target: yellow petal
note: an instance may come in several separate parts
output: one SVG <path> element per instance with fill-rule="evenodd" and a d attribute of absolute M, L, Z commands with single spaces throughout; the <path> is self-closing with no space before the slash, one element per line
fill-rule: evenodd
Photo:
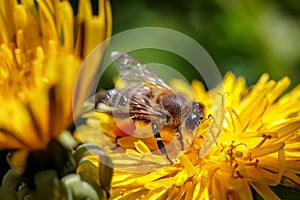
<path fill-rule="evenodd" d="M 136 141 L 138 142 L 134 142 L 135 146 L 135 147 L 139 153 L 144 154 L 151 153 L 151 152 L 147 146 L 144 144 L 146 143 L 144 143 L 140 140 Z"/>
<path fill-rule="evenodd" d="M 151 182 L 146 182 L 144 185 L 144 187 L 150 190 L 154 190 L 155 189 L 164 187 L 173 185 L 174 184 L 173 181 L 174 181 L 173 177 L 171 178 L 165 178 L 161 179 Z"/>
<path fill-rule="evenodd" d="M 29 154 L 29 150 L 17 150 L 19 151 L 14 151 L 10 156 L 8 160 L 9 163 L 12 168 L 17 175 L 19 175 L 23 174 L 24 170 L 25 170 L 24 166 L 25 166 L 27 162 L 27 158 Z"/>
<path fill-rule="evenodd" d="M 37 0 L 37 1 L 39 8 L 39 15 L 41 19 L 41 23 L 40 24 L 42 29 L 43 37 L 46 39 L 54 39 L 58 38 L 57 32 L 54 19 L 47 5 L 44 0 Z"/>
<path fill-rule="evenodd" d="M 181 186 L 185 183 L 188 178 L 189 177 L 187 171 L 185 170 L 180 171 L 175 177 L 174 175 L 175 183 L 173 183 L 177 186 Z"/>
<path fill-rule="evenodd" d="M 251 182 L 249 183 L 262 198 L 266 200 L 278 200 L 280 199 L 266 184 L 259 182 Z"/>
<path fill-rule="evenodd" d="M 0 19 L 0 27 L 2 27 L 0 33 L 0 43 L 8 43 L 8 42 L 13 40 L 15 28 L 13 18 L 14 20 L 12 9 L 13 11 L 13 8 L 16 3 L 15 1 L 1 1 L 0 4 L 0 14 L 1 12 Z"/>
<path fill-rule="evenodd" d="M 170 199 L 176 199 L 180 193 L 180 189 L 181 188 L 177 187 L 174 186 L 170 188 L 168 192 L 168 199 L 172 200 Z"/>
<path fill-rule="evenodd" d="M 172 79 L 169 84 L 172 88 L 182 93 L 183 94 L 187 95 L 189 98 L 194 99 L 195 97 L 195 95 L 190 85 L 185 82 L 185 81 L 178 79 Z"/>
<path fill-rule="evenodd" d="M 210 186 L 208 191 L 211 198 L 216 199 L 221 199 L 227 196 L 226 193 L 226 187 L 223 186 L 218 179 L 213 178 L 212 181 L 211 185 Z"/>
<path fill-rule="evenodd" d="M 294 189 L 299 190 L 300 188 L 300 177 L 298 175 L 291 173 L 284 173 L 284 176 L 282 177 L 281 184 L 287 187 L 296 188 Z"/>
<path fill-rule="evenodd" d="M 156 200 L 165 194 L 168 190 L 164 188 L 158 188 L 154 190 L 152 190 L 146 195 L 141 199 L 145 200 Z"/>
<path fill-rule="evenodd" d="M 248 154 L 249 152 L 251 155 L 252 160 L 253 159 L 261 157 L 278 151 L 284 147 L 286 145 L 283 142 L 275 144 L 262 147 L 257 149 L 253 149 L 249 150 Z"/>
<path fill-rule="evenodd" d="M 194 166 L 187 157 L 187 156 L 183 154 L 183 155 L 179 157 L 180 161 L 184 167 L 185 171 L 187 172 L 189 177 L 190 177 L 196 173 L 196 170 Z"/>
<path fill-rule="evenodd" d="M 239 199 L 244 200 L 248 200 L 253 198 L 252 196 L 252 192 L 248 183 L 246 180 L 244 180 L 240 182 L 241 185 L 239 190 L 235 190 L 235 191 L 237 194 Z"/>
<path fill-rule="evenodd" d="M 127 155 L 132 158 L 138 160 L 142 160 L 143 156 L 143 155 L 134 150 L 130 149 L 126 149 L 126 155 Z"/>
<path fill-rule="evenodd" d="M 64 50 L 68 53 L 72 53 L 74 49 L 74 17 L 73 11 L 71 6 L 68 2 L 64 1 L 62 1 L 57 4 L 57 9 L 56 7 L 57 13 L 56 13 L 58 24 L 58 28 L 59 32 L 61 32 L 63 39 L 62 38 L 63 42 Z"/>
<path fill-rule="evenodd" d="M 7 131 L 8 130 L 0 129 L 0 149 L 12 149 L 16 148 L 18 149 L 22 149 L 26 148 L 26 146 L 23 142 L 23 141 L 19 139 L 20 138 L 14 136 L 14 134 Z"/>

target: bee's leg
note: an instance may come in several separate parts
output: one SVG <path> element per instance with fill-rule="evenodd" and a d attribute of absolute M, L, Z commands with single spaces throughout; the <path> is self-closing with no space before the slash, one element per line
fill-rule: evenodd
<path fill-rule="evenodd" d="M 155 123 L 151 123 L 152 130 L 155 138 L 157 141 L 157 145 L 162 154 L 164 154 L 170 163 L 172 163 L 172 161 L 169 157 L 166 150 L 165 146 L 163 142 L 157 126 Z"/>
<path fill-rule="evenodd" d="M 116 146 L 119 147 L 121 146 L 118 144 L 118 140 L 122 138 L 121 136 L 117 136 L 115 140 Z"/>
<path fill-rule="evenodd" d="M 121 136 L 116 136 L 115 141 L 116 146 L 112 147 L 111 150 L 115 150 L 119 147 L 121 146 L 118 144 L 118 140 L 122 138 Z"/>
<path fill-rule="evenodd" d="M 183 139 L 181 129 L 180 127 L 177 127 L 177 131 L 176 136 L 181 145 L 181 149 L 183 152 L 184 148 Z"/>
<path fill-rule="evenodd" d="M 206 118 L 206 120 L 212 118 L 213 117 L 210 113 Z"/>

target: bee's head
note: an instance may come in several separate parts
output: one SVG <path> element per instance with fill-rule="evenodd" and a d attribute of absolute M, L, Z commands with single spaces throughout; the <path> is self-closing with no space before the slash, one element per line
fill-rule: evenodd
<path fill-rule="evenodd" d="M 189 114 L 185 124 L 185 126 L 188 130 L 192 132 L 193 131 L 196 129 L 204 118 L 205 116 L 205 110 L 204 105 L 198 102 L 193 102 L 192 104 L 192 108 L 190 114 Z"/>

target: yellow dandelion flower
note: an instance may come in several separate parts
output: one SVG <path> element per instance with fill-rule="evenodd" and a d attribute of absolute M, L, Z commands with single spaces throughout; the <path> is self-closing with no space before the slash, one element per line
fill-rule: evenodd
<path fill-rule="evenodd" d="M 96 45 L 111 35 L 111 22 L 110 3 L 105 0 L 99 0 L 98 14 L 93 14 L 90 1 L 80 1 L 78 7 L 78 15 L 74 17 L 73 9 L 68 1 L 23 0 L 25 1 L 0 1 L 0 99 L 1 105 L 0 116 L 0 149 L 16 149 L 14 156 L 25 158 L 28 151 L 45 148 L 51 138 L 55 138 L 70 126 L 73 120 L 72 107 L 72 96 L 75 79 L 82 61 Z M 79 87 L 77 96 L 79 103 L 73 112 L 78 112 L 78 107 L 85 97 L 92 82 L 91 74 L 97 69 L 92 69 L 83 85 Z M 93 62 L 99 63 L 104 50 L 103 48 Z M 12 159 L 21 163 L 20 159 Z"/>
<path fill-rule="evenodd" d="M 248 88 L 243 77 L 236 77 L 230 72 L 224 78 L 222 86 L 225 91 L 221 91 L 219 86 L 207 92 L 199 81 L 193 81 L 192 86 L 198 101 L 202 102 L 207 109 L 207 113 L 211 115 L 199 127 L 193 142 L 183 154 L 170 165 L 165 158 L 153 152 L 157 141 L 140 138 L 124 137 L 117 142 L 125 151 L 121 152 L 111 151 L 112 146 L 106 148 L 119 168 L 114 171 L 112 186 L 113 199 L 253 199 L 252 190 L 255 190 L 263 199 L 280 199 L 270 187 L 280 184 L 299 190 L 300 180 L 299 176 L 300 170 L 300 109 L 298 105 L 300 98 L 300 86 L 295 87 L 291 92 L 282 95 L 289 85 L 291 81 L 286 77 L 277 82 L 269 79 L 269 75 L 264 74 L 254 86 Z M 114 124 L 106 114 L 98 114 L 101 128 L 113 141 L 114 137 L 112 131 Z M 89 126 L 80 127 L 83 131 L 90 134 L 86 138 L 80 137 L 88 140 L 92 138 L 100 145 L 104 145 L 103 140 L 96 139 L 95 130 L 97 121 L 88 119 Z M 218 108 L 214 107 L 210 97 L 211 94 L 218 95 L 221 100 Z M 146 165 L 150 169 L 144 172 L 138 170 Z"/>

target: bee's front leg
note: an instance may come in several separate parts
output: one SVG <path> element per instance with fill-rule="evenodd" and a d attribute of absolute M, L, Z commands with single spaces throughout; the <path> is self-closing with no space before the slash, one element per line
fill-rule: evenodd
<path fill-rule="evenodd" d="M 163 142 L 160 134 L 158 128 L 157 123 L 156 125 L 153 121 L 153 123 L 151 123 L 151 125 L 153 133 L 154 136 L 157 141 L 157 145 L 162 154 L 164 154 L 170 163 L 174 163 L 172 161 L 169 157 L 166 150 L 165 146 Z"/>

